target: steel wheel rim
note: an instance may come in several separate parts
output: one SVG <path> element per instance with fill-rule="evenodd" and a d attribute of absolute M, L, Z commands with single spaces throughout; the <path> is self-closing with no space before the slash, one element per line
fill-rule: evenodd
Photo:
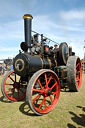
<path fill-rule="evenodd" d="M 80 89 L 81 85 L 82 77 L 82 72 L 80 59 L 78 58 L 76 62 L 76 67 L 75 71 L 76 83 L 78 89 Z"/>
<path fill-rule="evenodd" d="M 50 112 L 55 106 L 56 105 L 59 98 L 60 93 L 60 89 L 58 77 L 56 82 L 56 78 L 54 74 L 50 72 L 50 73 L 49 81 L 48 78 L 47 73 L 49 73 L 49 72 L 42 72 L 44 73 L 40 73 L 35 80 L 32 87 L 31 94 L 31 98 L 32 104 L 35 110 L 39 113 L 44 114 Z M 43 76 L 44 74 L 45 80 L 45 87 L 43 86 L 40 80 L 40 77 Z M 35 89 L 34 86 L 35 88 L 35 84 L 37 81 L 40 87 L 39 89 Z M 49 88 L 50 83 L 53 79 L 55 83 L 50 87 Z M 40 99 L 38 98 L 41 98 L 42 96 L 42 98 L 39 104 L 38 103 L 38 107 L 35 102 L 39 102 Z M 38 93 L 37 96 L 33 97 L 34 96 L 33 93 Z M 55 91 L 52 90 L 54 89 Z"/>
<path fill-rule="evenodd" d="M 11 72 L 6 77 L 4 81 L 4 85 L 3 85 L 4 93 L 8 99 L 12 101 L 18 101 L 22 99 L 26 96 L 26 91 L 23 91 L 22 89 L 18 87 L 19 82 L 16 81 L 16 75 L 14 71 Z M 7 79 L 9 79 L 14 83 L 11 84 L 11 83 L 7 83 Z M 15 74 L 14 77 L 15 77 L 15 79 L 12 78 L 11 75 Z M 16 93 L 16 97 L 15 97 L 15 93 Z M 10 87 L 9 89 L 8 87 Z M 22 93 L 22 94 L 21 94 Z M 21 94 L 21 95 L 20 94 Z"/>

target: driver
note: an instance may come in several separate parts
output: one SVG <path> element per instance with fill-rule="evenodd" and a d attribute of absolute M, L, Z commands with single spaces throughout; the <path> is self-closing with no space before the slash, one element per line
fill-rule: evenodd
<path fill-rule="evenodd" d="M 40 43 L 38 41 L 38 34 L 35 34 L 34 36 L 34 40 L 33 45 L 36 46 L 40 46 Z"/>
<path fill-rule="evenodd" d="M 41 46 L 40 48 L 41 45 L 38 41 L 38 34 L 35 34 L 33 37 L 33 45 L 32 52 L 35 54 L 39 54 L 40 52 L 40 50 Z"/>
<path fill-rule="evenodd" d="M 56 53 L 58 48 L 58 45 L 56 43 L 54 46 L 53 52 Z"/>
<path fill-rule="evenodd" d="M 55 44 L 54 47 L 53 52 L 55 55 L 56 58 L 57 56 L 58 49 L 59 49 L 57 44 Z"/>

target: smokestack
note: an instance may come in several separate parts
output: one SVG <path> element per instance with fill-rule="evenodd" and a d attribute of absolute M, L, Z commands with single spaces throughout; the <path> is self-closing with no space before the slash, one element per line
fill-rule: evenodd
<path fill-rule="evenodd" d="M 72 56 L 72 48 L 73 47 L 69 46 L 69 56 Z"/>
<path fill-rule="evenodd" d="M 28 46 L 30 52 L 31 50 L 31 25 L 33 17 L 29 14 L 25 14 L 23 17 L 24 21 L 24 28 L 25 34 L 24 32 L 25 36 L 25 42 Z"/>

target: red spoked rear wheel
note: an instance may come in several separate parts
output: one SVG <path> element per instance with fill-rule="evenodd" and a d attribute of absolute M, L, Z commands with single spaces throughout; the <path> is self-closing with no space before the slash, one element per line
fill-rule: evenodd
<path fill-rule="evenodd" d="M 75 74 L 76 78 L 76 85 L 79 90 L 81 86 L 81 82 L 82 78 L 81 75 L 82 75 L 81 62 L 79 58 L 78 58 L 76 62 L 76 64 Z"/>
<path fill-rule="evenodd" d="M 11 71 L 7 72 L 7 73 L 4 77 L 1 84 L 1 89 L 2 93 L 8 100 L 13 101 L 18 101 L 23 99 L 26 95 L 26 89 L 20 82 L 20 76 L 16 75 L 14 71 Z"/>
<path fill-rule="evenodd" d="M 68 59 L 67 64 L 68 73 L 68 77 L 67 81 L 68 79 L 67 83 L 68 81 L 68 86 L 70 90 L 70 91 L 74 91 L 78 92 L 80 90 L 82 78 L 82 74 L 81 63 L 80 58 L 76 56 L 70 56 Z"/>
<path fill-rule="evenodd" d="M 32 111 L 38 115 L 42 115 L 47 113 L 51 111 L 55 106 L 56 105 L 59 98 L 60 92 L 60 85 L 59 80 L 56 74 L 51 70 L 43 69 L 41 70 L 40 70 L 34 74 L 31 78 L 27 87 L 26 97 L 27 99 L 28 104 Z"/>

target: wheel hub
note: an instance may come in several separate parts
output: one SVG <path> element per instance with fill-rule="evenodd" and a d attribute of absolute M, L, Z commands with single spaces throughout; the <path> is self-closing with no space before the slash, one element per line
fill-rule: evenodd
<path fill-rule="evenodd" d="M 14 84 L 14 88 L 20 88 L 20 84 L 16 82 Z"/>
<path fill-rule="evenodd" d="M 47 91 L 47 95 L 50 96 L 52 92 L 49 88 Z"/>
<path fill-rule="evenodd" d="M 45 89 L 44 92 L 44 96 L 46 96 L 46 97 L 51 95 L 52 92 L 51 89 Z"/>

